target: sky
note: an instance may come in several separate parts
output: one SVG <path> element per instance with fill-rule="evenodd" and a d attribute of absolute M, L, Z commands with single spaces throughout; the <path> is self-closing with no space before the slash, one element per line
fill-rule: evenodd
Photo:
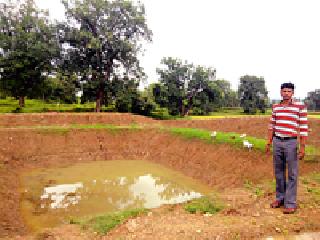
<path fill-rule="evenodd" d="M 170 0 L 140 0 L 145 6 L 146 10 L 147 24 L 154 34 L 152 43 L 145 44 L 145 52 L 140 61 L 148 77 L 147 83 L 159 81 L 156 72 L 156 68 L 161 67 L 160 62 L 163 57 L 173 57 L 182 59 L 194 64 L 215 68 L 217 72 L 217 78 L 230 81 L 233 89 L 237 89 L 240 77 L 244 75 L 254 75 L 265 79 L 270 99 L 280 99 L 280 85 L 284 82 L 293 82 L 296 87 L 295 94 L 296 98 L 305 98 L 308 92 L 320 89 L 320 15 L 318 11 L 320 7 L 320 1 L 315 0 Z M 48 8 L 52 18 L 63 19 L 64 11 L 59 0 L 37 0 L 38 6 L 42 8 Z"/>

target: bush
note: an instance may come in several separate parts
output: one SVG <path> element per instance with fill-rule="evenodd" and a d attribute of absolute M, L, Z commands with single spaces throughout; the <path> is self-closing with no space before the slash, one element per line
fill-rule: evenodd
<path fill-rule="evenodd" d="M 191 109 L 189 113 L 189 115 L 194 115 L 198 116 L 207 114 L 204 110 L 199 107 L 195 107 Z"/>
<path fill-rule="evenodd" d="M 130 210 L 104 215 L 98 216 L 87 220 L 71 219 L 70 222 L 72 224 L 79 224 L 84 228 L 90 228 L 94 230 L 96 232 L 100 234 L 105 234 L 112 229 L 118 225 L 123 223 L 128 219 L 133 217 L 137 217 L 138 215 L 146 213 L 149 210 L 145 209 L 132 209 L 134 210 Z"/>
<path fill-rule="evenodd" d="M 190 202 L 185 205 L 185 210 L 190 213 L 198 213 L 196 212 L 203 213 L 208 213 L 213 214 L 219 212 L 223 208 L 221 204 L 217 204 L 215 200 L 210 198 L 211 197 L 202 197 L 190 201 Z"/>
<path fill-rule="evenodd" d="M 19 107 L 15 108 L 17 109 L 12 110 L 12 113 L 22 113 L 23 112 L 23 108 Z"/>
<path fill-rule="evenodd" d="M 151 114 L 152 117 L 158 119 L 164 120 L 173 119 L 174 117 L 170 115 L 168 109 L 166 108 L 157 107 Z"/>
<path fill-rule="evenodd" d="M 73 107 L 73 112 L 79 112 L 77 113 L 82 112 L 92 112 L 96 109 L 92 107 L 75 107 L 74 109 Z"/>

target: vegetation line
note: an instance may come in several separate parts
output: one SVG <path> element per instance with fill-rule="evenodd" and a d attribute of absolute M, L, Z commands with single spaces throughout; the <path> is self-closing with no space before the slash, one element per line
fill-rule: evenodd
<path fill-rule="evenodd" d="M 243 147 L 249 150 L 253 149 L 264 153 L 267 140 L 232 132 L 215 132 L 214 136 L 213 135 L 214 132 L 208 130 L 193 128 L 162 127 L 155 126 L 155 128 L 159 129 L 163 131 L 167 131 L 173 134 L 182 136 L 186 138 L 193 139 L 199 139 L 204 141 L 208 143 L 217 143 L 215 144 L 224 143 L 234 145 L 238 147 Z M 50 132 L 65 133 L 70 130 L 75 129 L 112 130 L 142 130 L 144 127 L 137 124 L 125 125 L 119 126 L 111 124 L 74 124 L 62 126 L 60 125 L 42 126 L 19 126 L 9 129 L 34 129 L 46 132 Z M 315 156 L 319 156 L 317 148 L 311 145 L 306 145 L 306 160 L 313 160 Z M 0 128 L 5 129 L 6 127 L 0 126 Z"/>
<path fill-rule="evenodd" d="M 72 224 L 79 224 L 82 228 L 87 229 L 91 229 L 100 234 L 105 234 L 112 229 L 118 225 L 122 224 L 123 223 L 130 218 L 133 218 L 138 216 L 139 215 L 144 214 L 148 212 L 148 210 L 143 208 L 144 209 L 136 209 L 119 212 L 103 215 L 98 216 L 87 219 L 71 219 L 70 222 Z"/>
<path fill-rule="evenodd" d="M 254 137 L 232 132 L 215 132 L 215 134 L 212 132 L 207 130 L 190 128 L 170 128 L 169 131 L 174 134 L 180 135 L 186 138 L 194 138 L 198 139 L 203 140 L 209 143 L 226 143 L 241 147 L 258 150 L 259 151 L 264 152 L 267 141 L 265 139 L 261 139 Z M 306 155 L 312 156 L 316 154 L 317 150 L 315 146 L 308 145 L 306 148 Z M 252 144 L 252 147 L 248 147 L 248 144 L 243 143 L 245 142 Z"/>

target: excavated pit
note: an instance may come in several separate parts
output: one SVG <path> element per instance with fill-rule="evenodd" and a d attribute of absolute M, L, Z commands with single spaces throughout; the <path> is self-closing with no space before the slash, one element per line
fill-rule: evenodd
<path fill-rule="evenodd" d="M 218 129 L 214 119 L 205 126 L 205 122 L 199 122 L 200 126 L 194 123 L 190 125 L 183 121 L 169 122 L 161 122 L 131 115 L 114 115 L 119 118 L 114 121 L 112 115 L 99 115 L 94 117 L 87 114 L 77 115 L 79 119 L 67 121 L 67 116 L 57 114 L 54 120 L 50 120 L 51 114 L 43 115 L 19 116 L 16 120 L 14 115 L 10 115 L 11 122 L 6 115 L 4 120 L 0 118 L 0 125 L 5 126 L 0 129 L 0 223 L 0 237 L 28 234 L 28 230 L 21 216 L 19 204 L 20 200 L 19 185 L 19 176 L 23 173 L 40 168 L 63 167 L 79 163 L 94 161 L 125 160 L 142 160 L 157 163 L 182 173 L 203 183 L 216 190 L 242 186 L 245 180 L 257 182 L 273 178 L 271 157 L 256 151 L 249 151 L 222 144 L 211 144 L 198 140 L 190 140 L 161 131 L 156 128 L 108 130 L 84 129 L 70 129 L 66 131 L 26 128 L 21 126 L 44 125 L 60 125 L 65 121 L 69 124 L 85 124 L 100 123 L 120 125 L 137 124 L 157 124 L 207 128 L 214 130 L 223 130 L 220 124 Z M 319 165 L 312 165 L 302 162 L 300 166 L 300 173 L 302 174 L 319 169 Z M 237 125 L 243 127 L 243 120 L 233 123 L 233 129 L 229 129 L 231 125 L 224 125 L 231 131 L 236 132 Z M 265 122 L 265 118 L 253 121 Z M 70 115 L 71 119 L 77 118 Z"/>

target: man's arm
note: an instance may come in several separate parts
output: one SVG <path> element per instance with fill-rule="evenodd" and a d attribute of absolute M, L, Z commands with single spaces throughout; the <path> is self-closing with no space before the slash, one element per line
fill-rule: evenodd
<path fill-rule="evenodd" d="M 303 159 L 305 155 L 305 148 L 306 142 L 308 135 L 308 126 L 307 113 L 307 109 L 305 105 L 300 109 L 299 114 L 299 128 L 300 142 L 299 155 L 299 159 Z"/>
<path fill-rule="evenodd" d="M 272 144 L 272 143 L 274 132 L 275 118 L 275 114 L 273 110 L 273 106 L 272 109 L 272 116 L 271 116 L 269 125 L 268 132 L 266 148 L 266 153 L 269 153 L 270 151 L 270 147 Z"/>

